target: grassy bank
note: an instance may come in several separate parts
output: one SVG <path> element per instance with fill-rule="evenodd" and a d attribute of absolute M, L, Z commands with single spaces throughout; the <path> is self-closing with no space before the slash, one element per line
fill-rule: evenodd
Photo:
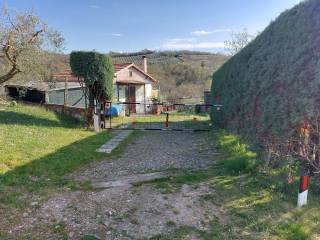
<path fill-rule="evenodd" d="M 105 132 L 97 134 L 82 127 L 80 123 L 63 115 L 52 112 L 36 106 L 20 105 L 14 106 L 0 106 L 0 198 L 0 207 L 6 208 L 8 205 L 23 206 L 33 194 L 41 195 L 53 188 L 62 187 L 67 187 L 70 183 L 64 176 L 93 160 L 101 158 L 106 155 L 95 151 L 97 147 L 105 143 L 110 136 Z"/>
<path fill-rule="evenodd" d="M 190 172 L 185 172 L 175 177 L 157 180 L 153 182 L 165 193 L 169 193 L 173 191 L 178 191 L 183 184 L 194 184 L 206 182 L 215 190 L 211 193 L 203 197 L 203 201 L 210 201 L 221 209 L 229 220 L 227 225 L 222 225 L 217 221 L 212 222 L 212 231 L 203 231 L 196 229 L 182 227 L 178 229 L 171 236 L 156 236 L 151 239 L 183 239 L 186 235 L 191 233 L 197 235 L 202 239 L 285 239 L 292 240 L 319 239 L 320 235 L 320 229 L 318 228 L 320 220 L 320 215 L 319 196 L 316 188 L 313 184 L 310 189 L 308 206 L 298 209 L 296 208 L 296 204 L 298 189 L 298 177 L 289 186 L 286 180 L 286 174 L 282 169 L 262 171 L 256 161 L 256 154 L 252 152 L 233 135 L 229 135 L 224 132 L 219 131 L 214 134 L 213 140 L 217 142 L 217 148 L 221 154 L 212 166 L 208 169 L 204 171 Z"/>

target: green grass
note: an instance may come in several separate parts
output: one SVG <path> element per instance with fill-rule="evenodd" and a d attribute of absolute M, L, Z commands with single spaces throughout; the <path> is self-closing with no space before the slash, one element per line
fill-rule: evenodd
<path fill-rule="evenodd" d="M 225 155 L 223 162 L 224 167 L 231 172 L 235 174 L 254 171 L 257 167 L 256 160 L 256 153 L 248 150 L 248 146 L 240 141 L 235 135 L 229 134 L 224 133 L 226 132 L 220 131 L 222 132 L 216 133 L 217 145 L 220 151 L 224 153 Z"/>
<path fill-rule="evenodd" d="M 224 131 L 216 131 L 212 140 L 217 143 L 217 147 L 221 154 L 218 160 L 215 155 L 215 163 L 206 170 L 200 171 L 185 171 L 174 177 L 160 179 L 148 182 L 155 185 L 164 193 L 169 194 L 172 192 L 179 191 L 183 184 L 187 184 L 196 186 L 198 183 L 207 182 L 215 190 L 211 194 L 203 195 L 201 200 L 211 202 L 225 211 L 229 219 L 229 223 L 224 226 L 220 225 L 218 221 L 213 221 L 211 230 L 205 231 L 201 231 L 197 229 L 185 227 L 179 228 L 171 234 L 167 235 L 159 235 L 150 239 L 183 239 L 188 234 L 194 234 L 202 239 L 259 239 L 296 240 L 319 239 L 320 233 L 319 225 L 320 221 L 319 191 L 316 185 L 316 179 L 311 179 L 311 184 L 309 191 L 308 205 L 300 209 L 296 207 L 297 196 L 298 192 L 298 178 L 296 178 L 293 184 L 288 185 L 286 181 L 286 175 L 283 169 L 271 169 L 268 171 L 261 171 L 255 159 L 257 158 L 256 154 L 248 150 L 246 146 L 238 139 L 234 136 L 226 134 Z M 254 161 L 254 167 L 248 171 L 248 167 L 241 167 L 239 171 L 234 171 L 234 166 L 231 167 L 224 162 L 236 159 L 236 155 L 240 156 L 239 161 L 245 159 Z"/>
<path fill-rule="evenodd" d="M 106 156 L 106 154 L 96 152 L 95 150 L 110 138 L 110 134 L 104 132 L 97 134 L 82 127 L 80 123 L 63 115 L 52 112 L 36 106 L 20 105 L 9 107 L 0 106 L 0 192 L 6 193 L 0 195 L 0 207 L 4 208 L 8 205 L 23 205 L 26 201 L 25 195 L 30 196 L 36 193 L 37 194 L 48 191 L 53 188 L 61 188 L 63 187 L 72 188 L 74 184 L 65 178 L 66 174 L 70 173 L 93 160 Z"/>
<path fill-rule="evenodd" d="M 187 112 L 174 112 L 169 114 L 169 128 L 186 129 L 210 129 L 210 122 L 209 115 L 203 114 L 195 114 Z M 111 125 L 114 129 L 130 123 L 132 128 L 166 128 L 166 114 L 159 114 L 161 115 L 133 116 L 117 117 L 113 117 Z M 111 126 L 107 120 L 107 126 Z"/>

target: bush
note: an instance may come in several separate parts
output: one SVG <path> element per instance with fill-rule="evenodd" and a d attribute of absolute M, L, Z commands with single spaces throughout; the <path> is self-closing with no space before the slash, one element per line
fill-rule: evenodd
<path fill-rule="evenodd" d="M 114 71 L 112 61 L 109 55 L 102 54 L 95 52 L 75 51 L 70 54 L 70 65 L 72 70 L 75 75 L 83 78 L 85 83 L 87 87 L 92 89 L 97 82 L 102 89 L 104 93 L 104 97 L 109 100 L 112 99 Z"/>
<path fill-rule="evenodd" d="M 220 68 L 213 76 L 212 88 L 213 102 L 224 105 L 220 112 L 213 112 L 213 121 L 216 126 L 222 126 L 234 133 L 238 134 L 256 147 L 263 147 L 270 152 L 276 153 L 281 159 L 288 155 L 293 156 L 306 162 L 313 158 L 313 153 L 320 151 L 319 144 L 320 140 L 319 131 L 313 134 L 309 129 L 319 129 L 320 117 L 320 100 L 319 96 L 320 82 L 320 47 L 319 43 L 320 19 L 318 15 L 320 11 L 320 4 L 318 0 L 309 0 L 301 3 L 290 10 L 283 13 L 249 44 Z M 320 170 L 320 156 L 311 164 Z"/>

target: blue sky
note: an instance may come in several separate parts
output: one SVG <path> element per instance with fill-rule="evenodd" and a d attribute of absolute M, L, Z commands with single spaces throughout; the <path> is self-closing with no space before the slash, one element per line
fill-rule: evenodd
<path fill-rule="evenodd" d="M 183 49 L 216 52 L 223 52 L 223 42 L 229 38 L 231 31 L 240 31 L 246 27 L 251 34 L 262 30 L 283 11 L 292 7 L 302 0 L 129 0 L 11 0 L 0 0 L 11 9 L 22 10 L 32 10 L 40 16 L 51 26 L 60 31 L 66 40 L 65 51 L 67 53 L 73 50 L 96 50 L 102 52 L 117 51 L 130 52 L 145 49 L 164 50 Z"/>

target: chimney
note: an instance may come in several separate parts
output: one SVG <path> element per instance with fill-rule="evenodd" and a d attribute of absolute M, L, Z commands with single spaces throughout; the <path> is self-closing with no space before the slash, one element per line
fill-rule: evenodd
<path fill-rule="evenodd" d="M 144 72 L 147 73 L 147 58 L 144 54 L 144 56 L 142 56 L 143 60 Z"/>

